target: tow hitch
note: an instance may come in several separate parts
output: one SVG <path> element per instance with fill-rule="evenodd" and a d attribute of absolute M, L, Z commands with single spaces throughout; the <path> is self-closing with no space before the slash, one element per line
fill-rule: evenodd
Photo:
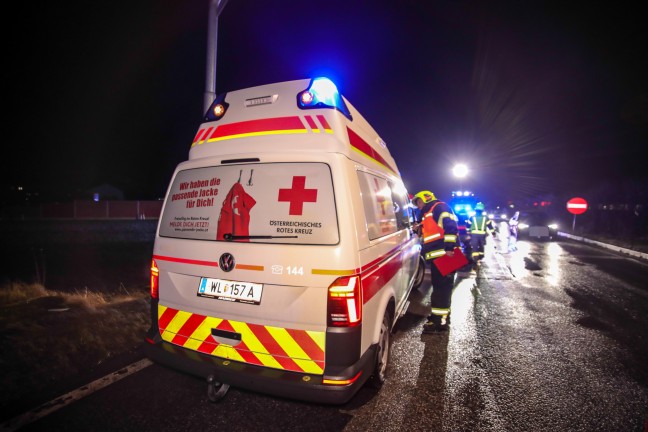
<path fill-rule="evenodd" d="M 212 374 L 207 377 L 207 393 L 209 401 L 213 403 L 220 401 L 227 393 L 231 385 L 224 383 L 222 383 L 216 380 L 215 376 Z"/>

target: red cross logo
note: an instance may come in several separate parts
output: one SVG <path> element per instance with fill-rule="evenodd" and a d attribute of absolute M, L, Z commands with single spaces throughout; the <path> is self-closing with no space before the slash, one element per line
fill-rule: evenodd
<path fill-rule="evenodd" d="M 306 176 L 293 176 L 292 183 L 292 189 L 279 189 L 278 202 L 290 202 L 289 215 L 303 215 L 303 206 L 304 202 L 317 202 L 317 189 L 305 189 Z"/>

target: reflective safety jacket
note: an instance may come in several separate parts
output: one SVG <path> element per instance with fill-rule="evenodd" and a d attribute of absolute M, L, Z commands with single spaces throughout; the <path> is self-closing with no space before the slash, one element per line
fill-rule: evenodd
<path fill-rule="evenodd" d="M 494 227 L 492 221 L 485 215 L 476 215 L 471 217 L 470 221 L 469 230 L 470 234 L 490 234 L 494 231 Z"/>
<path fill-rule="evenodd" d="M 446 251 L 453 251 L 457 243 L 457 237 L 458 231 L 457 218 L 450 207 L 446 203 L 437 200 L 426 204 L 421 211 L 422 216 L 421 221 L 422 225 L 423 251 L 426 260 L 431 260 L 437 258 L 445 254 Z"/>

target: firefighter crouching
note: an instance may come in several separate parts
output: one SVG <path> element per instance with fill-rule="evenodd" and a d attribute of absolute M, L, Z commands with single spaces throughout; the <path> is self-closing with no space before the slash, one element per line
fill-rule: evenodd
<path fill-rule="evenodd" d="M 472 252 L 472 257 L 473 261 L 479 263 L 480 260 L 484 258 L 484 254 L 486 239 L 487 235 L 494 235 L 494 227 L 492 221 L 484 213 L 485 207 L 483 203 L 479 202 L 475 208 L 476 214 L 471 217 L 469 226 L 468 228 L 470 233 Z"/>
<path fill-rule="evenodd" d="M 422 252 L 425 258 L 430 264 L 432 280 L 431 312 L 423 328 L 423 334 L 447 331 L 450 321 L 451 299 L 454 282 L 454 273 L 443 276 L 436 267 L 434 260 L 446 254 L 453 256 L 454 249 L 457 245 L 457 236 L 458 232 L 457 219 L 450 207 L 444 202 L 437 200 L 434 194 L 429 191 L 421 191 L 414 196 L 413 203 L 419 210 L 419 224 L 422 228 L 422 235 L 423 243 Z"/>

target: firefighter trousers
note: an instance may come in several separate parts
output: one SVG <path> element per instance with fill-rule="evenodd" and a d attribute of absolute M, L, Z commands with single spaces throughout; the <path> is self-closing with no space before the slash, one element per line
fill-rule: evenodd
<path fill-rule="evenodd" d="M 484 258 L 484 248 L 486 240 L 486 234 L 477 233 L 475 234 L 471 234 L 471 240 L 472 256 L 473 260 L 478 260 Z"/>
<path fill-rule="evenodd" d="M 445 276 L 442 275 L 437 268 L 433 260 L 430 261 L 432 283 L 431 306 L 431 317 L 440 317 L 445 315 L 450 316 L 452 290 L 454 286 L 454 273 L 451 273 Z"/>

